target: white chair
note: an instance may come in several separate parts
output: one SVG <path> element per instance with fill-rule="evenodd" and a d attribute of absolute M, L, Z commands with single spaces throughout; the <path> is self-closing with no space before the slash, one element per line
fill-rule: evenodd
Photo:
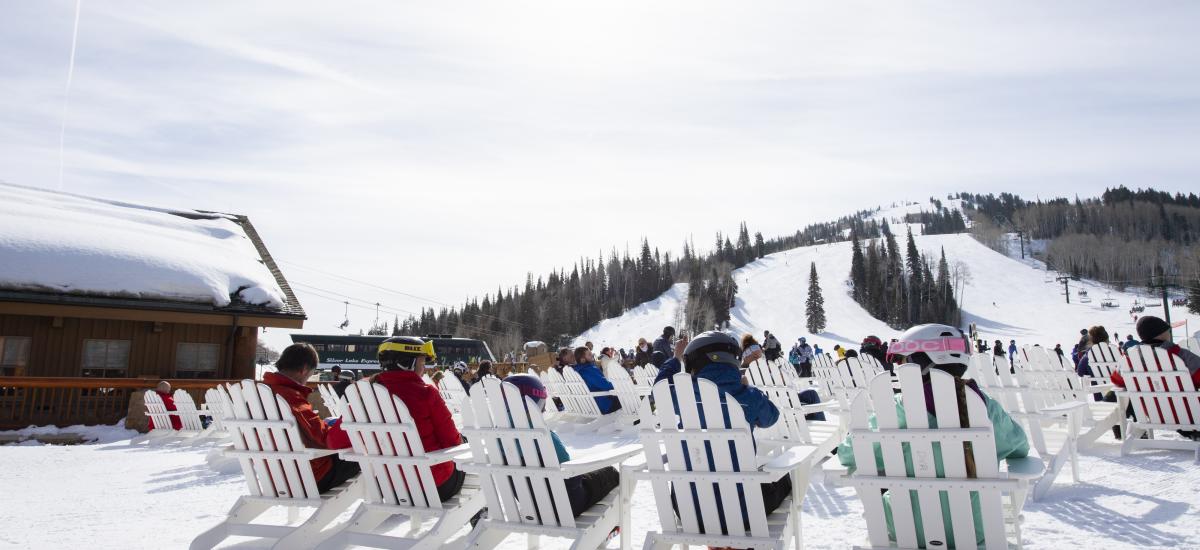
<path fill-rule="evenodd" d="M 1087 409 L 1087 401 L 1075 399 L 1073 394 L 1064 395 L 1060 390 L 1032 386 L 1030 381 L 1036 377 L 1028 372 L 1033 367 L 1021 362 L 1016 368 L 1021 377 L 1010 374 L 1007 361 L 989 354 L 972 355 L 968 377 L 974 379 L 981 389 L 1000 404 L 1011 417 L 1021 425 L 1039 456 L 1048 463 L 1045 473 L 1036 483 L 1031 497 L 1039 501 L 1049 490 L 1064 466 L 1070 463 L 1073 482 L 1079 482 L 1078 455 L 1079 440 L 1083 417 Z"/>
<path fill-rule="evenodd" d="M 681 373 L 655 384 L 653 392 L 657 406 L 653 413 L 645 411 L 640 433 L 646 464 L 635 470 L 624 470 L 631 476 L 651 482 L 662 531 L 648 533 L 644 548 L 665 548 L 675 544 L 783 549 L 791 540 L 799 547 L 801 539 L 800 506 L 816 454 L 816 447 L 796 445 L 776 457 L 761 457 L 755 449 L 755 437 L 740 405 L 723 395 L 713 382 Z M 792 493 L 771 513 L 765 511 L 761 486 L 791 475 Z M 678 411 L 672 405 L 672 390 L 677 395 Z M 628 537 L 622 533 L 622 548 L 628 548 Z M 726 526 L 727 534 L 721 532 L 722 517 Z M 739 492 L 747 505 L 743 510 Z M 672 494 L 679 512 L 674 511 Z"/>
<path fill-rule="evenodd" d="M 363 379 L 346 389 L 341 405 L 344 412 L 342 427 L 350 436 L 354 451 L 341 453 L 342 459 L 359 463 L 363 471 L 364 502 L 345 525 L 319 546 L 321 550 L 341 549 L 350 546 L 363 546 L 377 548 L 407 548 L 415 550 L 462 547 L 462 541 L 456 546 L 446 545 L 447 539 L 464 526 L 483 506 L 484 500 L 474 476 L 469 476 L 458 496 L 441 503 L 431 469 L 434 465 L 446 462 L 468 451 L 466 444 L 434 452 L 425 452 L 416 425 L 404 403 L 382 386 Z M 408 536 L 393 536 L 376 532 L 380 525 L 396 516 L 408 517 L 411 524 Z M 437 519 L 433 527 L 418 534 L 422 520 Z"/>
<path fill-rule="evenodd" d="M 225 437 L 227 434 L 217 428 L 211 420 L 207 429 L 204 425 L 204 416 L 208 416 L 202 408 L 197 406 L 189 393 L 182 389 L 177 389 L 173 395 L 178 415 L 182 422 L 184 431 L 196 433 L 196 435 L 190 439 L 189 443 L 196 445 L 209 442 L 217 438 Z"/>
<path fill-rule="evenodd" d="M 618 375 L 608 380 L 613 384 L 614 388 L 611 392 L 592 392 L 593 394 L 602 393 L 615 397 L 621 405 L 621 409 L 611 414 L 617 415 L 617 421 L 624 427 L 630 427 L 640 420 L 639 412 L 644 403 L 644 396 L 648 395 L 650 388 L 645 386 L 636 386 L 631 378 L 621 373 L 616 373 Z"/>
<path fill-rule="evenodd" d="M 449 409 L 452 413 L 457 414 L 461 411 L 462 403 L 466 397 L 467 391 L 457 376 L 447 371 L 438 383 L 437 387 Z"/>
<path fill-rule="evenodd" d="M 1154 438 L 1154 431 L 1200 430 L 1200 393 L 1192 381 L 1190 373 L 1181 359 L 1171 355 L 1164 349 L 1140 344 L 1125 351 L 1129 360 L 1119 371 L 1126 387 L 1125 396 L 1133 409 L 1134 416 L 1122 445 L 1122 454 L 1127 454 L 1137 448 L 1179 449 L 1193 451 L 1196 455 L 1196 461 L 1200 463 L 1200 441 Z M 1149 439 L 1140 439 L 1141 434 L 1148 434 Z"/>
<path fill-rule="evenodd" d="M 845 430 L 838 423 L 829 421 L 807 421 L 806 416 L 813 413 L 823 412 L 827 414 L 834 414 L 838 404 L 834 401 L 817 404 L 805 404 L 800 396 L 801 392 L 816 389 L 809 387 L 796 388 L 796 378 L 790 377 L 788 373 L 795 374 L 795 370 L 790 364 L 775 362 L 755 362 L 748 366 L 746 374 L 751 385 L 763 391 L 780 411 L 780 421 L 769 428 L 760 430 L 757 440 L 786 446 L 796 444 L 818 446 L 817 454 L 822 456 L 830 453 L 845 435 Z"/>
<path fill-rule="evenodd" d="M 327 383 L 317 383 L 318 390 L 322 399 L 323 404 L 331 416 L 339 417 L 343 414 L 340 409 L 339 399 L 333 387 L 333 384 Z"/>
<path fill-rule="evenodd" d="M 233 404 L 226 385 L 219 384 L 215 387 L 205 391 L 205 402 L 201 410 L 211 418 L 208 428 L 199 437 L 207 437 L 211 439 L 226 439 L 231 436 L 223 421 L 232 416 Z M 216 447 L 206 455 L 206 461 L 213 470 L 224 472 L 236 467 L 236 459 L 224 456 L 224 448 Z"/>
<path fill-rule="evenodd" d="M 145 414 L 153 423 L 153 427 L 145 434 L 131 439 L 130 444 L 135 445 L 145 442 L 151 445 L 157 445 L 182 441 L 194 438 L 204 430 L 198 425 L 198 420 L 194 425 L 183 421 L 183 416 L 178 410 L 178 403 L 175 411 L 168 411 L 162 398 L 155 390 L 146 390 L 143 395 L 146 410 Z M 174 430 L 171 417 L 181 418 L 182 429 Z"/>
<path fill-rule="evenodd" d="M 540 409 L 531 400 L 523 399 L 516 386 L 491 377 L 474 386 L 464 405 L 462 415 L 464 427 L 462 431 L 468 439 L 471 451 L 470 459 L 456 460 L 464 471 L 477 474 L 486 500 L 489 515 L 475 526 L 467 542 L 469 548 L 493 548 L 509 533 L 526 534 L 531 547 L 536 546 L 538 536 L 572 538 L 571 549 L 593 549 L 601 546 L 620 519 L 622 510 L 619 491 L 615 490 L 577 518 L 573 515 L 567 492 L 566 481 L 570 477 L 618 464 L 623 460 L 640 452 L 640 445 L 625 446 L 588 456 L 573 457 L 569 462 L 560 463 Z"/>
<path fill-rule="evenodd" d="M 190 545 L 191 550 L 211 549 L 232 535 L 276 539 L 276 548 L 313 547 L 321 541 L 321 532 L 354 504 L 362 495 L 361 477 L 333 489 L 325 495 L 319 493 L 311 462 L 315 458 L 337 454 L 334 450 L 308 449 L 304 447 L 293 413 L 284 399 L 275 395 L 269 386 L 248 379 L 228 388 L 233 405 L 231 414 L 223 422 L 231 434 L 232 446 L 224 454 L 238 459 L 250 494 L 239 498 L 222 522 L 196 537 Z M 288 512 L 288 524 L 251 523 L 264 513 L 276 507 L 283 507 Z M 316 509 L 303 523 L 293 525 L 301 509 Z"/>
<path fill-rule="evenodd" d="M 1009 460 L 1007 474 L 999 471 L 993 431 L 984 400 L 967 387 L 960 403 L 952 375 L 935 370 L 929 374 L 937 425 L 932 426 L 920 366 L 909 364 L 894 369 L 900 383 L 904 418 L 900 418 L 891 377 L 883 372 L 871 380 L 868 390 L 857 395 L 852 405 L 850 437 L 857 469 L 843 478 L 842 483 L 854 487 L 863 505 L 871 548 L 918 548 L 917 522 L 923 529 L 925 548 L 948 547 L 952 542 L 958 548 L 1010 548 L 1010 540 L 1019 548 L 1021 544 L 1019 520 L 1030 478 L 1038 476 L 1041 465 L 1036 459 Z M 977 494 L 983 532 L 976 532 L 971 495 Z M 954 540 L 947 540 L 943 515 L 949 515 Z M 959 417 L 964 410 L 969 424 L 962 427 Z M 912 474 L 908 473 L 905 455 L 910 455 Z M 889 514 L 894 526 L 894 538 L 888 527 Z M 913 500 L 919 503 L 920 517 L 914 511 Z M 1006 507 L 1002 497 L 1006 493 L 1011 497 Z M 937 472 L 937 462 L 942 464 L 942 473 Z"/>

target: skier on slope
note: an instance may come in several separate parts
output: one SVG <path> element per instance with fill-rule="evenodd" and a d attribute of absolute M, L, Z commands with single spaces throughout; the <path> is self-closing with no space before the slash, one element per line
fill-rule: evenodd
<path fill-rule="evenodd" d="M 793 346 L 792 351 L 798 358 L 798 363 L 796 366 L 797 373 L 802 377 L 812 377 L 812 362 L 814 358 L 814 352 L 811 346 L 806 342 L 806 338 L 800 337 L 795 345 Z"/>
<path fill-rule="evenodd" d="M 764 340 L 762 346 L 765 358 L 768 362 L 775 361 L 781 358 L 782 354 L 782 345 L 776 337 L 768 331 L 764 331 Z"/>

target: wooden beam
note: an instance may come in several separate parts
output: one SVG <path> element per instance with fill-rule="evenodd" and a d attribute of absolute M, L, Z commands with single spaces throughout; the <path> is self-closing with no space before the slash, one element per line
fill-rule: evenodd
<path fill-rule="evenodd" d="M 191 312 L 71 305 L 0 301 L 0 314 L 97 319 L 141 321 L 186 324 L 219 325 L 227 326 L 231 325 L 234 314 L 222 312 Z M 239 325 L 244 326 L 302 329 L 305 319 L 239 314 Z"/>

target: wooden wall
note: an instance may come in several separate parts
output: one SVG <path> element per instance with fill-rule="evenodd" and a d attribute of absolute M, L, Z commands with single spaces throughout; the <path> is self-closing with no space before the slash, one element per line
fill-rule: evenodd
<path fill-rule="evenodd" d="M 253 378 L 257 331 L 256 327 L 241 327 L 234 341 L 234 358 L 232 367 L 227 363 L 230 326 L 132 321 L 0 314 L 0 336 L 24 336 L 32 338 L 28 368 L 18 375 L 75 377 L 82 376 L 83 343 L 85 339 L 131 340 L 129 366 L 125 376 L 132 378 L 174 378 L 176 346 L 180 342 L 220 344 L 220 364 L 215 378 Z"/>

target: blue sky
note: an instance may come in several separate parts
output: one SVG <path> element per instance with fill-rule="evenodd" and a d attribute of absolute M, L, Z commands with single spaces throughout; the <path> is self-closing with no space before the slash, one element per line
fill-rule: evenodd
<path fill-rule="evenodd" d="M 1200 159 L 1200 46 L 1195 31 L 1200 4 L 1100 2 L 756 2 L 479 2 L 395 3 L 217 2 L 157 4 L 83 1 L 67 123 L 63 190 L 158 205 L 231 211 L 250 215 L 277 257 L 448 303 L 505 285 L 647 237 L 660 246 L 675 248 L 689 235 L 707 246 L 716 231 L 734 231 L 742 220 L 769 237 L 874 205 L 959 192 L 1015 192 L 1026 196 L 1093 195 L 1114 184 L 1194 191 Z M 0 180 L 57 189 L 60 139 L 74 2 L 6 2 L 0 34 Z M 287 274 L 303 283 L 408 310 L 430 304 L 292 268 Z M 330 329 L 343 316 L 341 303 L 301 293 L 316 330 Z M 358 327 L 374 314 L 351 311 Z"/>

